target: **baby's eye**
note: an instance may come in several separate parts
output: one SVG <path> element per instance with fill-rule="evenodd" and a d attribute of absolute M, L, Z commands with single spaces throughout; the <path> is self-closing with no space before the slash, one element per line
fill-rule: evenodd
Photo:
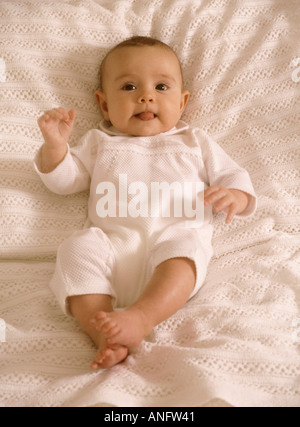
<path fill-rule="evenodd" d="M 156 90 L 161 91 L 165 91 L 169 88 L 168 87 L 166 84 L 159 84 L 156 86 Z"/>
<path fill-rule="evenodd" d="M 131 91 L 136 90 L 136 86 L 135 86 L 132 84 L 126 84 L 123 88 L 123 90 L 127 91 Z"/>

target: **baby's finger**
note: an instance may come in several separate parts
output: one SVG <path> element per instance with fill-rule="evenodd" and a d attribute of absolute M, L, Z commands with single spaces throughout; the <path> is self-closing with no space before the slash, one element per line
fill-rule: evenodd
<path fill-rule="evenodd" d="M 70 125 L 72 125 L 74 122 L 76 118 L 76 110 L 72 109 L 68 112 L 68 120 L 65 121 Z"/>
<path fill-rule="evenodd" d="M 53 120 L 61 120 L 61 114 L 57 109 L 53 109 L 53 110 L 46 111 L 43 117 L 46 121 Z"/>
<path fill-rule="evenodd" d="M 204 202 L 205 206 L 208 206 L 214 204 L 224 197 L 226 197 L 227 194 L 225 190 L 221 188 L 215 191 L 208 195 L 204 195 Z"/>
<path fill-rule="evenodd" d="M 222 188 L 218 186 L 212 186 L 208 188 L 204 191 L 204 197 L 207 197 L 216 192 L 220 190 Z"/>
<path fill-rule="evenodd" d="M 68 121 L 69 119 L 69 115 L 67 110 L 62 107 L 58 107 L 60 108 L 54 109 L 54 110 L 58 119 L 61 120 Z"/>
<path fill-rule="evenodd" d="M 237 208 L 236 208 L 235 204 L 231 204 L 227 217 L 225 221 L 225 222 L 228 226 L 232 221 L 237 212 Z"/>
<path fill-rule="evenodd" d="M 47 114 L 43 114 L 43 115 L 39 117 L 37 121 L 39 125 L 41 125 L 46 121 L 48 120 L 48 116 Z"/>
<path fill-rule="evenodd" d="M 43 129 L 46 125 L 49 120 L 50 120 L 50 116 L 46 113 L 44 114 L 40 117 L 38 118 L 37 122 L 40 128 Z"/>
<path fill-rule="evenodd" d="M 76 115 L 76 110 L 72 109 L 68 112 L 69 116 L 69 119 L 73 121 L 74 119 L 75 121 Z"/>
<path fill-rule="evenodd" d="M 214 204 L 214 211 L 217 213 L 223 210 L 224 210 L 230 206 L 232 202 L 230 198 L 226 195 L 225 196 L 220 198 L 221 199 L 216 200 L 216 201 Z"/>
<path fill-rule="evenodd" d="M 65 109 L 61 108 L 55 108 L 51 110 L 45 112 L 44 116 L 46 116 L 46 121 L 53 120 L 58 121 L 62 120 L 64 121 L 68 120 L 68 113 Z"/>

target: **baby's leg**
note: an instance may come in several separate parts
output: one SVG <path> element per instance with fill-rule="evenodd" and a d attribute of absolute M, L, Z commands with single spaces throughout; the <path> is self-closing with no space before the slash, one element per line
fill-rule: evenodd
<path fill-rule="evenodd" d="M 102 310 L 97 313 L 91 321 L 90 324 L 94 326 L 96 330 L 105 334 L 107 344 L 124 346 L 130 350 L 136 348 L 141 342 L 151 331 L 154 327 L 171 316 L 184 306 L 192 292 L 195 286 L 196 280 L 196 270 L 194 262 L 187 258 L 174 258 L 166 261 L 159 265 L 155 271 L 143 294 L 132 306 L 125 310 L 115 312 Z"/>
<path fill-rule="evenodd" d="M 115 256 L 109 239 L 101 229 L 93 227 L 78 231 L 73 234 L 61 244 L 58 251 L 56 267 L 50 286 L 57 298 L 63 310 L 67 314 L 72 314 L 78 321 L 82 327 L 89 335 L 99 349 L 98 353 L 92 367 L 109 367 L 118 362 L 126 357 L 128 350 L 120 347 L 115 347 L 107 348 L 104 334 L 99 332 L 92 328 L 89 322 L 99 310 L 112 311 L 111 297 L 115 297 L 114 291 L 111 285 L 115 263 Z"/>
<path fill-rule="evenodd" d="M 76 319 L 84 330 L 92 339 L 99 350 L 91 366 L 92 369 L 105 368 L 109 368 L 122 361 L 128 356 L 128 347 L 119 344 L 107 345 L 105 332 L 96 330 L 90 323 L 91 320 L 99 310 L 103 310 L 106 312 L 112 312 L 113 310 L 110 296 L 106 295 L 90 294 L 92 295 L 82 295 L 69 297 L 68 301 L 71 313 Z"/>

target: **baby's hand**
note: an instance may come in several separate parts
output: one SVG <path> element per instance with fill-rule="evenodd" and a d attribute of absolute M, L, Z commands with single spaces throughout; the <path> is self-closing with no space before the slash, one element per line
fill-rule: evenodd
<path fill-rule="evenodd" d="M 49 148 L 53 149 L 60 148 L 66 145 L 68 141 L 72 131 L 75 121 L 76 115 L 76 111 L 72 109 L 68 112 L 65 108 L 59 108 L 48 111 L 42 116 L 38 120 L 38 124 L 43 135 L 46 144 Z"/>
<path fill-rule="evenodd" d="M 247 207 L 249 203 L 250 197 L 248 194 L 242 191 L 233 189 L 229 189 L 219 186 L 212 186 L 205 190 L 204 195 L 204 205 L 207 206 L 213 205 L 214 212 L 224 211 L 227 213 L 226 224 L 230 224 L 234 216 L 243 212 Z"/>

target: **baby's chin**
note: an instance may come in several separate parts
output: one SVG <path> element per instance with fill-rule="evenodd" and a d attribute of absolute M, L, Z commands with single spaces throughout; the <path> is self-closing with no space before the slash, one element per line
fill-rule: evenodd
<path fill-rule="evenodd" d="M 161 125 L 159 122 L 157 118 L 154 119 L 150 121 L 143 121 L 139 122 L 132 126 L 128 126 L 127 130 L 125 132 L 130 135 L 138 137 L 148 137 L 157 135 L 168 131 L 174 127 L 174 126 L 169 127 Z M 134 119 L 137 120 L 139 119 Z"/>

